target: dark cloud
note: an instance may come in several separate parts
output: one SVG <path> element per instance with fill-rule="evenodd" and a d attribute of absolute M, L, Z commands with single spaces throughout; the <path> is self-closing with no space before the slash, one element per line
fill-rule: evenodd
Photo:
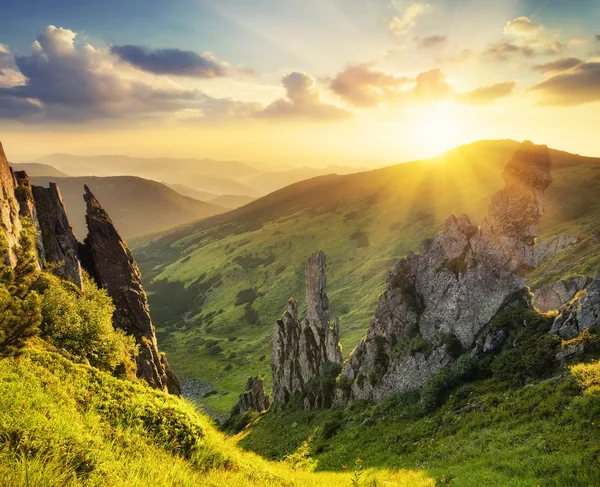
<path fill-rule="evenodd" d="M 412 91 L 413 95 L 417 98 L 424 101 L 435 101 L 450 98 L 454 93 L 453 88 L 445 81 L 446 75 L 438 68 L 436 68 L 419 74 L 416 79 L 416 83 Z"/>
<path fill-rule="evenodd" d="M 522 46 L 506 41 L 501 41 L 489 44 L 482 55 L 485 60 L 506 61 L 513 55 L 521 55 L 525 57 L 531 57 L 535 55 L 535 50 L 531 47 L 526 45 Z"/>
<path fill-rule="evenodd" d="M 439 47 L 444 44 L 445 44 L 447 40 L 447 36 L 437 35 L 425 37 L 424 38 L 416 37 L 415 40 L 420 48 L 426 49 Z"/>
<path fill-rule="evenodd" d="M 534 86 L 528 90 L 540 94 L 540 103 L 544 105 L 579 105 L 596 101 L 600 101 L 600 62 L 589 62 L 581 64 L 576 68 L 567 72 L 559 74 L 549 78 Z"/>
<path fill-rule="evenodd" d="M 210 53 L 200 53 L 175 49 L 161 49 L 151 50 L 143 46 L 129 45 L 111 46 L 111 53 L 130 65 L 147 72 L 156 74 L 207 78 L 224 77 L 232 71 L 228 64 L 220 61 Z"/>
<path fill-rule="evenodd" d="M 595 36 L 596 41 L 600 42 L 600 34 L 598 34 L 596 35 Z"/>
<path fill-rule="evenodd" d="M 378 105 L 385 101 L 389 101 L 401 95 L 401 88 L 412 81 L 409 77 L 397 77 L 381 71 L 375 70 L 370 64 L 360 64 L 362 65 L 349 66 L 343 71 L 336 75 L 329 85 L 330 89 L 339 96 L 346 102 L 357 107 L 370 107 Z"/>
<path fill-rule="evenodd" d="M 498 99 L 508 96 L 512 94 L 516 85 L 515 81 L 505 82 L 495 83 L 487 86 L 479 87 L 469 92 L 458 95 L 458 101 L 468 104 L 477 105 L 481 105 L 493 103 Z"/>
<path fill-rule="evenodd" d="M 571 57 L 558 59 L 547 63 L 535 65 L 532 69 L 536 71 L 540 72 L 544 74 L 549 73 L 553 73 L 565 71 L 581 65 L 584 62 L 578 58 Z"/>
<path fill-rule="evenodd" d="M 305 73 L 294 72 L 285 76 L 282 80 L 283 85 L 286 90 L 286 97 L 278 99 L 256 114 L 257 117 L 264 118 L 299 118 L 312 119 L 320 121 L 332 121 L 346 119 L 352 116 L 351 112 L 331 104 L 327 104 L 321 100 L 319 91 L 316 86 L 316 83 L 313 77 Z"/>
<path fill-rule="evenodd" d="M 77 49 L 74 43 L 76 33 L 67 29 L 48 26 L 37 37 L 32 46 L 32 54 L 28 56 L 15 56 L 15 64 L 24 80 L 19 84 L 0 90 L 1 106 L 5 117 L 35 119 L 51 119 L 69 121 L 116 118 L 148 117 L 184 110 L 195 110 L 204 114 L 231 111 L 235 108 L 243 109 L 241 105 L 214 99 L 197 90 L 183 89 L 172 84 L 153 86 L 143 81 L 124 75 L 114 64 L 114 59 L 108 52 L 96 49 L 90 45 Z M 229 106 L 228 110 L 222 110 L 225 105 Z"/>

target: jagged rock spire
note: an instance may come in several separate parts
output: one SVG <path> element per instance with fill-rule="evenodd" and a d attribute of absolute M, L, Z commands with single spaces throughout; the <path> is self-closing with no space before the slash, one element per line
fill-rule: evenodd
<path fill-rule="evenodd" d="M 342 356 L 339 341 L 339 325 L 337 321 L 330 323 L 329 301 L 326 294 L 326 258 L 324 252 L 320 251 L 309 258 L 306 265 L 306 288 L 307 316 L 306 320 L 300 320 L 297 301 L 291 299 L 281 320 L 277 321 L 273 342 L 271 365 L 273 376 L 273 403 L 284 406 L 294 401 L 306 409 L 311 409 L 331 406 L 333 398 L 335 378 L 341 369 Z"/>
<path fill-rule="evenodd" d="M 506 306 L 519 302 L 530 305 L 524 275 L 535 265 L 534 246 L 537 225 L 543 212 L 543 193 L 551 182 L 550 171 L 551 163 L 547 147 L 524 142 L 504 170 L 505 187 L 492 197 L 488 217 L 479 228 L 473 225 L 467 215 L 450 216 L 439 234 L 422 242 L 419 254 L 410 253 L 398 262 L 390 275 L 365 339 L 359 343 L 344 366 L 340 383 L 345 385 L 344 390 L 338 390 L 337 401 L 341 403 L 354 399 L 380 400 L 393 393 L 421 387 L 434 374 L 454 359 L 457 351 L 468 350 L 488 342 L 501 346 L 500 339 L 486 341 L 488 325 L 494 316 Z"/>
<path fill-rule="evenodd" d="M 5 244 L 8 251 L 6 255 L 4 264 L 14 267 L 16 265 L 17 259 L 14 248 L 18 245 L 22 227 L 19 217 L 19 204 L 15 197 L 14 192 L 17 184 L 12 170 L 9 165 L 1 143 L 0 144 L 0 229 L 2 232 L 1 238 L 6 240 Z"/>
<path fill-rule="evenodd" d="M 38 268 L 42 268 L 44 264 L 45 256 L 42 234 L 39 222 L 31 185 L 29 178 L 25 171 L 16 171 L 14 174 L 17 185 L 15 189 L 15 196 L 19 203 L 20 210 L 19 213 L 20 218 L 25 218 L 29 220 L 33 226 L 35 234 L 37 259 Z"/>
<path fill-rule="evenodd" d="M 159 354 L 155 331 L 149 312 L 147 298 L 142 286 L 141 276 L 136 263 L 126 244 L 119 235 L 108 215 L 86 185 L 84 197 L 87 207 L 86 220 L 89 234 L 82 248 L 84 265 L 102 288 L 106 289 L 114 303 L 116 310 L 113 316 L 113 324 L 135 338 L 140 350 L 137 362 L 138 376 L 156 388 L 176 394 L 181 394 L 180 386 L 174 375 L 170 371 L 166 362 Z"/>
<path fill-rule="evenodd" d="M 67 215 L 60 190 L 55 183 L 50 183 L 48 188 L 37 186 L 31 188 L 42 238 L 45 262 L 55 263 L 54 272 L 58 275 L 72 282 L 81 288 L 82 284 L 81 266 L 78 254 L 78 243 L 75 237 Z"/>
<path fill-rule="evenodd" d="M 266 411 L 270 406 L 270 402 L 268 396 L 265 394 L 263 380 L 259 377 L 249 377 L 243 392 L 239 397 L 238 403 L 233 408 L 231 412 L 231 416 L 245 413 L 246 411 L 253 410 L 259 412 Z"/>

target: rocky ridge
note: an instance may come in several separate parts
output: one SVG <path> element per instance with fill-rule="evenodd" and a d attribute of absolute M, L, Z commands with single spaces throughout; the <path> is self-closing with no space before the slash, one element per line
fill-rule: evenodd
<path fill-rule="evenodd" d="M 77 241 L 72 231 L 58 186 L 50 182 L 49 188 L 31 185 L 25 172 L 12 172 L 0 143 L 0 237 L 4 239 L 8 248 L 7 265 L 16 265 L 16 251 L 26 220 L 31 223 L 36 234 L 36 246 L 39 268 L 47 268 L 82 288 L 82 268 L 87 270 L 100 286 L 106 289 L 116 308 L 113 318 L 113 325 L 134 336 L 140 349 L 137 361 L 137 375 L 153 387 L 176 394 L 182 394 L 179 380 L 171 370 L 164 354 L 160 354 L 138 268 L 126 244 L 120 237 L 110 219 L 99 203 L 87 188 L 84 196 L 87 204 L 88 237 L 83 245 Z"/>
<path fill-rule="evenodd" d="M 467 215 L 450 216 L 439 234 L 422 242 L 420 254 L 410 253 L 396 264 L 390 275 L 365 339 L 359 343 L 344 366 L 336 401 L 341 404 L 358 399 L 378 401 L 393 393 L 422 387 L 428 379 L 466 350 L 491 350 L 502 345 L 503 336 L 488 337 L 487 326 L 495 315 L 507 307 L 522 304 L 530 306 L 530 298 L 525 282 L 525 274 L 536 266 L 535 244 L 536 228 L 544 209 L 543 194 L 551 182 L 550 171 L 551 163 L 547 147 L 524 142 L 504 170 L 505 187 L 493 196 L 486 218 L 479 227 L 473 225 Z"/>
<path fill-rule="evenodd" d="M 333 401 L 335 378 L 341 369 L 342 357 L 339 341 L 339 324 L 336 318 L 331 324 L 329 301 L 326 292 L 326 256 L 322 251 L 318 251 L 307 260 L 306 267 L 306 292 L 307 314 L 305 320 L 300 319 L 298 302 L 290 298 L 287 309 L 281 320 L 278 320 L 275 328 L 271 366 L 273 377 L 273 404 L 281 406 L 285 406 L 294 401 L 306 409 L 330 407 Z"/>
<path fill-rule="evenodd" d="M 270 406 L 269 397 L 265 394 L 263 380 L 259 377 L 249 377 L 246 385 L 241 395 L 240 395 L 238 403 L 234 406 L 231 412 L 231 416 L 242 414 L 251 410 L 258 412 L 266 411 Z"/>

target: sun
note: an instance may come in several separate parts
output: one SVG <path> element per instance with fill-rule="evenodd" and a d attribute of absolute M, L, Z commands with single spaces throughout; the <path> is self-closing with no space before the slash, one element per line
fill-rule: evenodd
<path fill-rule="evenodd" d="M 434 156 L 464 143 L 468 138 L 466 119 L 464 112 L 460 106 L 453 102 L 440 102 L 417 107 L 414 119 L 415 142 L 419 145 L 426 156 Z"/>

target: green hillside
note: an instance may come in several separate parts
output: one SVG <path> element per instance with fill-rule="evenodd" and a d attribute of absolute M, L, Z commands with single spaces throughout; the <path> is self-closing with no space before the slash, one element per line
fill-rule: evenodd
<path fill-rule="evenodd" d="M 280 316 L 289 297 L 304 299 L 304 260 L 316 250 L 323 249 L 328 257 L 328 291 L 333 313 L 340 317 L 342 346 L 346 355 L 364 334 L 392 264 L 411 250 L 418 251 L 420 242 L 436 233 L 450 213 L 466 213 L 478 224 L 486 213 L 489 197 L 504 185 L 501 175 L 504 167 L 519 145 L 513 141 L 483 141 L 456 149 L 436 159 L 408 163 L 351 175 L 328 175 L 293 184 L 234 211 L 168 232 L 149 241 L 136 243 L 135 254 L 143 274 L 161 347 L 167 351 L 175 371 L 186 378 L 199 377 L 213 389 L 213 394 L 202 400 L 213 410 L 220 413 L 228 411 L 250 374 L 262 373 L 269 382 L 270 339 L 275 320 Z M 552 150 L 554 182 L 547 192 L 548 207 L 540 228 L 541 237 L 563 233 L 577 235 L 582 241 L 544 265 L 530 277 L 533 287 L 573 274 L 595 273 L 600 264 L 600 197 L 596 188 L 600 180 L 600 160 Z"/>

